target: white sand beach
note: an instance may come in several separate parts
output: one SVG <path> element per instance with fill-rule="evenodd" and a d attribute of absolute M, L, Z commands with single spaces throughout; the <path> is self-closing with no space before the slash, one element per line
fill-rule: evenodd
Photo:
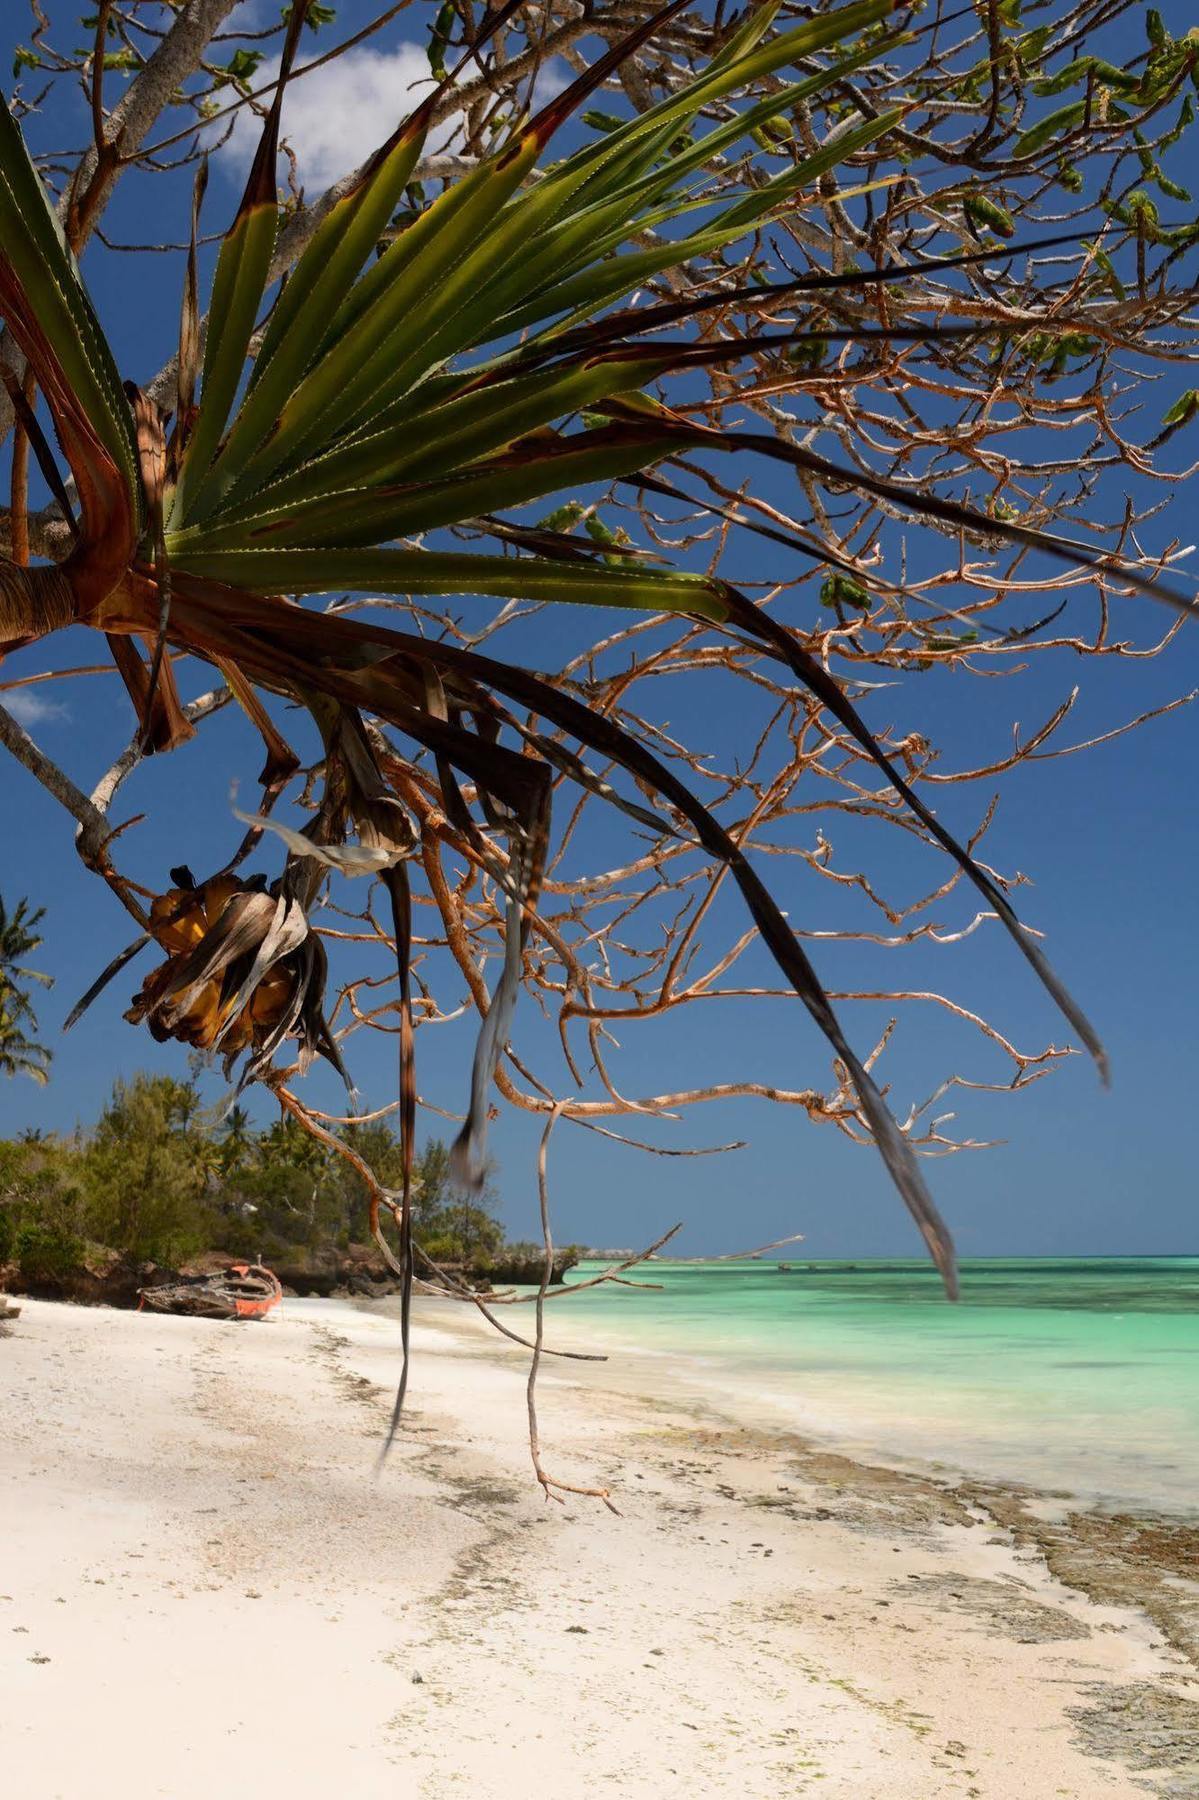
<path fill-rule="evenodd" d="M 410 1414 L 385 1470 L 374 1472 L 399 1362 L 395 1321 L 339 1303 L 289 1303 L 269 1322 L 240 1326 L 25 1301 L 0 1350 L 0 1787 L 24 1800 L 206 1800 L 217 1794 L 496 1800 L 536 1790 L 555 1798 L 820 1795 L 825 1800 L 1001 1800 L 1198 1794 L 1195 1668 L 1143 1612 L 1062 1586 L 1032 1544 L 973 1496 L 917 1475 L 895 1474 L 603 1385 L 603 1375 L 561 1362 L 547 1370 L 540 1399 L 545 1465 L 562 1480 L 610 1485 L 620 1517 L 589 1498 L 547 1505 L 531 1474 L 524 1429 L 525 1354 L 454 1308 L 419 1305 Z"/>

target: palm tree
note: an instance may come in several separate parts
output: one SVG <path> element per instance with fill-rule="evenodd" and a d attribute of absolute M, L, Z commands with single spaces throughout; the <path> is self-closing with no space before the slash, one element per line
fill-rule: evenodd
<path fill-rule="evenodd" d="M 36 929 L 44 914 L 44 909 L 31 910 L 27 900 L 21 899 L 10 914 L 0 896 L 0 1075 L 25 1074 L 43 1086 L 48 1081 L 51 1052 L 26 1034 L 24 1026 L 36 1027 L 33 1005 L 24 987 L 31 981 L 45 987 L 52 986 L 52 977 L 27 965 L 24 959 L 35 952 L 44 941 Z"/>
<path fill-rule="evenodd" d="M 24 430 L 74 530 L 74 550 L 59 568 L 0 565 L 0 649 L 78 622 L 103 632 L 138 713 L 146 747 L 164 751 L 190 735 L 164 645 L 213 663 L 264 739 L 267 784 L 279 783 L 299 762 L 263 708 L 262 689 L 308 710 L 325 743 L 323 804 L 305 834 L 287 833 L 288 862 L 269 891 L 228 874 L 198 882 L 184 869 L 150 911 L 151 932 L 168 958 L 147 980 L 131 1014 L 156 1035 L 246 1058 L 241 1081 L 267 1076 L 286 1038 L 342 1066 L 321 1008 L 326 958 L 306 915 L 328 864 L 378 871 L 389 891 L 400 986 L 405 1261 L 415 1098 L 409 964 L 411 824 L 397 794 L 414 771 L 382 744 L 370 721 L 389 723 L 431 756 L 442 810 L 474 835 L 506 897 L 505 962 L 476 1050 L 468 1117 L 454 1152 L 456 1174 L 477 1189 L 485 1167 L 485 1121 L 545 863 L 552 782 L 563 775 L 663 831 L 662 817 L 623 797 L 562 740 L 631 775 L 732 877 L 771 956 L 833 1047 L 895 1181 L 953 1292 L 954 1250 L 909 1145 L 839 1022 L 796 934 L 734 840 L 672 768 L 616 723 L 533 671 L 459 646 L 304 609 L 297 597 L 348 591 L 415 596 L 454 593 L 680 614 L 750 643 L 830 710 L 982 895 L 1100 1063 L 1103 1050 L 998 886 L 925 806 L 835 682 L 786 626 L 718 578 L 687 574 L 542 526 L 513 523 L 504 511 L 615 478 L 678 494 L 655 468 L 685 452 L 780 459 L 817 485 L 847 485 L 902 508 L 1080 563 L 1098 554 L 919 489 L 841 467 L 782 437 L 709 427 L 660 398 L 674 378 L 763 351 L 803 348 L 804 332 L 761 333 L 761 313 L 816 292 L 905 279 L 907 268 L 810 274 L 773 287 L 721 285 L 665 303 L 627 304 L 643 285 L 756 231 L 835 165 L 887 137 L 905 104 L 840 128 L 827 144 L 773 174 L 753 161 L 764 128 L 878 54 L 892 0 L 856 0 L 771 36 L 779 0 L 749 10 L 703 73 L 597 141 L 539 169 L 558 128 L 687 0 L 678 0 L 625 38 L 400 230 L 392 229 L 443 87 L 400 124 L 354 185 L 337 199 L 263 319 L 278 225 L 276 166 L 280 108 L 307 2 L 292 7 L 279 82 L 240 207 L 220 250 L 201 355 L 194 227 L 183 305 L 174 425 L 120 374 L 11 113 L 0 108 L 0 307 L 48 408 L 74 483 L 77 509 L 18 382 L 11 390 Z M 726 151 L 743 160 L 745 185 L 713 200 L 691 178 Z M 738 113 L 734 101 L 747 82 L 795 68 L 765 99 Z M 459 776 L 508 847 L 506 860 L 474 827 Z M 484 551 L 429 546 L 427 536 L 449 526 L 489 543 Z M 487 16 L 470 54 L 510 13 L 507 5 Z M 723 335 L 686 335 L 719 310 Z"/>
<path fill-rule="evenodd" d="M 0 999 L 0 1076 L 26 1075 L 42 1086 L 48 1082 L 51 1052 L 22 1032 L 14 1015 L 4 1001 Z"/>
<path fill-rule="evenodd" d="M 221 1125 L 221 1138 L 219 1161 L 222 1176 L 227 1179 L 243 1167 L 249 1158 L 253 1142 L 253 1125 L 248 1111 L 239 1104 L 233 1104 Z"/>

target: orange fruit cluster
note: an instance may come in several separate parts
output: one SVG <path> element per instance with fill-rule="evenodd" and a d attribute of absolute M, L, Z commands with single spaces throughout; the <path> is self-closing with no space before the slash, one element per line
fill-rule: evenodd
<path fill-rule="evenodd" d="M 150 973 L 125 1017 L 137 1024 L 146 1018 L 151 1033 L 159 1042 L 174 1038 L 200 1049 L 211 1049 L 221 1034 L 221 1051 L 231 1055 L 263 1041 L 278 1023 L 290 1003 L 299 974 L 292 957 L 285 957 L 267 970 L 236 1018 L 232 1011 L 257 943 L 204 980 L 182 1008 L 169 1002 L 160 1008 L 156 1005 L 233 899 L 242 894 L 256 892 L 234 876 L 221 875 L 190 889 L 174 887 L 153 901 L 149 915 L 154 939 L 168 952 L 168 960 Z M 274 905 L 263 893 L 263 928 L 258 943 L 269 927 Z"/>

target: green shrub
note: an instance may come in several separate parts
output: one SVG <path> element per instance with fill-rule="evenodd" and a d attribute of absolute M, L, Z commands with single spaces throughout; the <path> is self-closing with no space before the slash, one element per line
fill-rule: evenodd
<path fill-rule="evenodd" d="M 27 1217 L 17 1226 L 13 1235 L 11 1260 L 15 1261 L 21 1277 L 28 1281 L 52 1280 L 65 1275 L 78 1266 L 84 1253 L 84 1243 L 63 1221 L 52 1218 Z"/>

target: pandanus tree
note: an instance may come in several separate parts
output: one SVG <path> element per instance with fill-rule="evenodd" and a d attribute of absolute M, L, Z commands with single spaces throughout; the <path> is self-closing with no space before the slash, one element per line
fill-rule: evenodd
<path fill-rule="evenodd" d="M 843 1028 L 797 933 L 740 843 L 668 759 L 565 683 L 462 643 L 373 625 L 302 605 L 312 595 L 472 596 L 677 616 L 758 657 L 827 712 L 995 915 L 1102 1069 L 1101 1045 L 995 880 L 931 810 L 801 633 L 718 575 L 679 571 L 619 541 L 583 540 L 563 525 L 560 503 L 595 482 L 677 499 L 679 459 L 784 465 L 821 493 L 867 494 L 886 507 L 1158 591 L 1135 563 L 920 486 L 835 462 L 783 434 L 711 424 L 671 400 L 697 371 L 736 371 L 749 355 L 804 359 L 812 331 L 770 326 L 782 312 L 826 295 L 882 294 L 920 272 L 994 260 L 996 243 L 951 259 L 811 270 L 785 282 L 737 281 L 736 250 L 840 165 L 900 127 L 908 100 L 856 116 L 768 176 L 750 162 L 745 184 L 706 192 L 698 174 L 851 75 L 887 44 L 888 0 L 860 0 L 777 30 L 778 0 L 749 9 L 702 69 L 632 117 L 554 160 L 555 139 L 593 93 L 686 7 L 681 0 L 630 32 L 538 111 L 511 119 L 494 149 L 398 230 L 395 219 L 455 70 L 399 127 L 325 213 L 285 283 L 271 282 L 279 219 L 275 161 L 286 85 L 307 6 L 293 5 L 280 73 L 240 208 L 221 245 L 203 336 L 195 244 L 204 177 L 198 177 L 173 400 L 168 416 L 148 393 L 124 383 L 11 112 L 0 115 L 0 309 L 50 417 L 68 480 L 19 379 L 9 395 L 73 536 L 59 565 L 0 562 L 0 652 L 77 623 L 102 632 L 136 709 L 145 750 L 164 753 L 190 735 L 171 660 L 186 653 L 212 664 L 263 737 L 270 799 L 298 766 L 262 696 L 282 696 L 307 710 L 324 743 L 322 798 L 304 833 L 287 832 L 288 858 L 273 884 L 179 868 L 144 920 L 165 958 L 144 982 L 131 1013 L 153 1032 L 242 1062 L 240 1084 L 271 1076 L 285 1042 L 342 1066 L 324 1009 L 325 952 L 309 913 L 329 868 L 375 873 L 387 890 L 400 986 L 401 1265 L 410 1277 L 414 1081 L 411 959 L 412 803 L 435 804 L 504 897 L 503 961 L 480 1035 L 454 1168 L 467 1183 L 482 1180 L 489 1095 L 505 1047 L 550 843 L 550 797 L 560 783 L 612 805 L 662 838 L 698 845 L 739 889 L 762 944 L 832 1047 L 859 1109 L 952 1294 L 955 1254 L 910 1144 Z M 645 302 L 642 287 L 728 246 L 723 279 Z M 822 327 L 822 344 L 945 338 L 932 324 Z M 857 604 L 859 569 L 827 542 L 820 551 L 834 592 Z M 469 55 L 515 10 L 510 5 L 484 18 Z M 759 524 L 773 542 L 810 554 L 786 529 Z M 536 525 L 507 516 L 533 504 L 551 509 Z M 765 96 L 738 108 L 738 96 L 768 75 Z M 438 539 L 451 529 L 480 549 Z"/>

